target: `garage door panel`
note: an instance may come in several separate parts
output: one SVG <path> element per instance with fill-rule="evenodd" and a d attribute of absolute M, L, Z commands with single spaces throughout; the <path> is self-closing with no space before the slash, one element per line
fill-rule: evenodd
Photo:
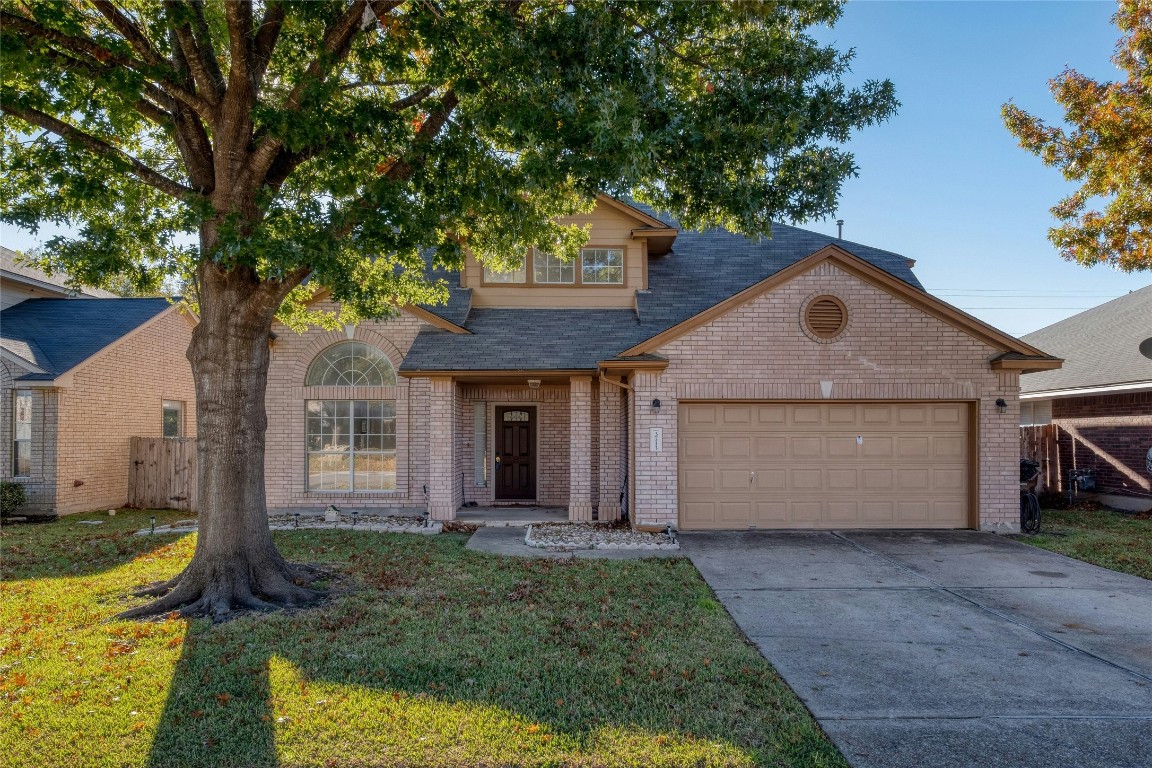
<path fill-rule="evenodd" d="M 889 459 L 894 457 L 895 447 L 895 438 L 888 436 L 882 436 L 872 435 L 862 436 L 862 456 L 868 459 Z"/>
<path fill-rule="evenodd" d="M 741 523 L 746 526 L 751 518 L 752 501 L 721 501 L 719 504 L 720 520 L 725 523 Z"/>
<path fill-rule="evenodd" d="M 821 491 L 823 483 L 823 474 L 821 470 L 817 469 L 793 469 L 789 471 L 789 491 L 812 492 Z"/>
<path fill-rule="evenodd" d="M 858 451 L 857 441 L 855 436 L 831 436 L 826 438 L 825 447 L 825 457 L 832 459 L 851 458 L 856 456 Z"/>
<path fill-rule="evenodd" d="M 688 529 L 766 527 L 788 528 L 917 527 L 956 528 L 968 525 L 969 445 L 967 403 L 900 402 L 884 403 L 684 403 L 680 435 L 681 526 Z"/>
<path fill-rule="evenodd" d="M 750 471 L 746 469 L 722 469 L 717 472 L 719 478 L 718 487 L 719 492 L 724 493 L 735 491 L 741 493 L 748 493 L 750 484 Z"/>
<path fill-rule="evenodd" d="M 701 436 L 687 436 L 683 438 L 683 456 L 690 461 L 701 459 L 710 459 L 715 457 L 716 453 L 716 438 L 709 436 L 705 437 Z"/>
<path fill-rule="evenodd" d="M 722 459 L 731 460 L 743 460 L 750 457 L 752 440 L 750 436 L 724 436 L 719 439 L 719 454 Z"/>
<path fill-rule="evenodd" d="M 794 459 L 817 459 L 822 458 L 823 452 L 822 439 L 817 436 L 803 436 L 789 438 L 789 458 Z"/>
<path fill-rule="evenodd" d="M 684 492 L 690 494 L 697 492 L 713 492 L 716 490 L 715 473 L 713 469 L 709 468 L 707 469 L 688 469 L 683 473 L 684 481 Z"/>
<path fill-rule="evenodd" d="M 778 492 L 787 490 L 787 471 L 783 469 L 760 469 L 755 471 L 755 476 L 752 483 L 754 491 L 761 492 Z"/>
<path fill-rule="evenodd" d="M 833 468 L 827 470 L 827 477 L 826 488 L 831 491 L 855 491 L 860 487 L 858 470 L 852 468 Z"/>

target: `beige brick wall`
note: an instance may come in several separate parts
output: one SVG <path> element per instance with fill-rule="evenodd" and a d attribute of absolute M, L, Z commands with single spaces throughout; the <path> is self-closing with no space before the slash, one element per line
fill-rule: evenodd
<path fill-rule="evenodd" d="M 267 398 L 268 426 L 266 448 L 266 489 L 269 509 L 321 508 L 333 503 L 340 507 L 397 507 L 423 510 L 422 486 L 428 483 L 429 456 L 426 436 L 429 428 L 428 379 L 409 380 L 398 376 L 396 386 L 374 388 L 308 387 L 304 385 L 308 368 L 317 355 L 332 344 L 349 340 L 345 330 L 327 331 L 315 327 L 300 334 L 277 323 L 269 371 Z M 307 471 L 305 401 L 315 399 L 354 399 L 396 400 L 397 481 L 395 491 L 373 492 L 343 492 L 311 491 L 307 490 Z M 356 326 L 353 338 L 380 348 L 397 370 L 424 322 L 404 313 L 388 320 L 366 321 Z M 317 308 L 328 310 L 337 308 L 333 302 L 321 302 Z"/>
<path fill-rule="evenodd" d="M 677 521 L 677 403 L 679 399 L 821 399 L 820 380 L 833 380 L 832 399 L 931 399 L 979 401 L 979 436 L 979 499 L 981 528 L 1011 531 L 1018 526 L 1018 374 L 992 372 L 987 361 L 1000 351 L 829 264 L 823 264 L 657 350 L 671 361 L 664 373 L 634 375 L 635 398 L 632 452 L 637 524 L 662 525 Z M 801 311 L 807 299 L 824 292 L 838 297 L 848 306 L 849 326 L 841 337 L 830 344 L 810 339 L 801 326 Z M 650 428 L 663 428 L 663 451 L 655 455 L 650 449 Z M 1002 397 L 1009 403 L 1008 412 L 1000 415 L 993 402 Z M 660 414 L 651 413 L 652 398 L 663 401 Z"/>
<path fill-rule="evenodd" d="M 76 369 L 65 387 L 59 390 L 59 419 L 57 449 L 56 507 L 59 515 L 121 506 L 126 503 L 129 468 L 129 442 L 131 436 L 162 437 L 162 400 L 172 400 L 184 402 L 184 435 L 196 436 L 195 392 L 190 365 L 185 356 L 193 327 L 179 309 L 173 309 L 135 330 Z"/>

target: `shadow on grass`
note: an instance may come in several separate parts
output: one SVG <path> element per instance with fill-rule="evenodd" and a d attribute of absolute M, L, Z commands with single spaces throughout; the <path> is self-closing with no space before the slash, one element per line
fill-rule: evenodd
<path fill-rule="evenodd" d="M 336 532 L 278 534 L 277 543 L 289 559 L 325 562 L 348 573 L 352 590 L 316 610 L 245 617 L 214 626 L 203 620 L 190 623 L 150 754 L 151 768 L 192 766 L 569 764 L 678 765 L 845 765 L 797 699 L 738 632 L 687 560 L 605 561 L 524 560 L 476 554 L 463 549 L 464 536 L 386 536 Z"/>
<path fill-rule="evenodd" d="M 63 516 L 52 522 L 33 524 L 5 525 L 0 536 L 3 557 L 0 561 L 0 581 L 70 577 L 95 575 L 119 567 L 175 542 L 187 534 L 168 534 L 137 536 L 136 531 L 149 528 L 149 518 L 155 515 L 158 526 L 191 516 L 187 511 L 163 510 L 120 510 L 116 516 L 110 518 L 106 512 Z"/>

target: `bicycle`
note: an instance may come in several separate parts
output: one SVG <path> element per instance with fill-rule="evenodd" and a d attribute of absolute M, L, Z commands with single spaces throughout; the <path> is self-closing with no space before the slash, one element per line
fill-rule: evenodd
<path fill-rule="evenodd" d="M 1023 533 L 1033 535 L 1039 532 L 1041 523 L 1041 510 L 1037 497 L 1032 491 L 1033 484 L 1039 473 L 1039 462 L 1027 459 L 1020 459 L 1020 528 Z"/>

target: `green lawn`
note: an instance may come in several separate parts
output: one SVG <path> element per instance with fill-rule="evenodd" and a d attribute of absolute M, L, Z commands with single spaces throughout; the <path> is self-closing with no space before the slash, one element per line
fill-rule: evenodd
<path fill-rule="evenodd" d="M 1022 541 L 1110 569 L 1152 579 L 1152 518 L 1108 511 L 1046 510 L 1042 514 L 1041 532 L 1037 535 L 1022 537 Z"/>
<path fill-rule="evenodd" d="M 277 533 L 277 543 L 291 560 L 324 563 L 348 577 L 336 586 L 345 592 L 317 610 L 244 617 L 222 624 L 172 619 L 148 623 L 118 622 L 113 615 L 140 600 L 128 597 L 130 587 L 175 575 L 192 553 L 194 536 L 134 537 L 150 513 L 122 513 L 93 527 L 72 516 L 50 525 L 7 527 L 0 534 L 0 753 L 6 766 L 154 766 L 353 766 L 740 765 L 845 766 L 843 760 L 793 694 L 739 633 L 692 566 L 683 558 L 634 561 L 561 561 L 508 559 L 465 551 L 466 535 L 428 537 L 330 531 Z M 171 522 L 187 513 L 161 512 L 157 522 Z"/>

